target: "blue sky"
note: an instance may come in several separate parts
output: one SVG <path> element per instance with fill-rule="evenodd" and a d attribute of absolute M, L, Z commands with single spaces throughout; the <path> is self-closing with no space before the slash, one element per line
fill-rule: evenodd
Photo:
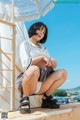
<path fill-rule="evenodd" d="M 49 30 L 48 38 L 46 44 L 44 45 L 48 48 L 50 55 L 56 59 L 57 63 L 58 64 L 56 69 L 58 69 L 62 68 L 66 69 L 68 73 L 68 77 L 66 82 L 59 88 L 73 88 L 79 86 L 80 86 L 80 4 L 56 4 L 54 8 L 54 9 L 51 10 L 46 16 L 42 17 L 38 20 L 37 20 L 26 22 L 26 25 L 27 29 L 34 23 L 38 21 L 44 22 L 47 26 Z"/>

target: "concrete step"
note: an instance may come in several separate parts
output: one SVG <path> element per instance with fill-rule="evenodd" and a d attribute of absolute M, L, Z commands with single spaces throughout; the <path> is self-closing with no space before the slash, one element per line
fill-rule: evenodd
<path fill-rule="evenodd" d="M 8 115 L 8 120 L 80 120 L 80 103 L 70 103 L 72 104 L 61 105 L 60 109 L 45 109 L 39 108 L 31 109 L 31 113 L 29 114 L 20 114 L 19 111 L 9 112 Z"/>

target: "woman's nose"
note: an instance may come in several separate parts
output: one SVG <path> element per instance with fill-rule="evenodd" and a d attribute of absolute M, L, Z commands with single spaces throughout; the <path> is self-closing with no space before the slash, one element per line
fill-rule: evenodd
<path fill-rule="evenodd" d="M 37 34 L 42 35 L 42 33 L 40 32 Z"/>

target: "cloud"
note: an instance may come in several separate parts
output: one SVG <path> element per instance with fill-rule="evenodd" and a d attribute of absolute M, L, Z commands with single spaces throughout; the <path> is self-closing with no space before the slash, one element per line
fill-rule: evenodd
<path fill-rule="evenodd" d="M 71 82 L 68 78 L 65 83 L 70 83 Z"/>

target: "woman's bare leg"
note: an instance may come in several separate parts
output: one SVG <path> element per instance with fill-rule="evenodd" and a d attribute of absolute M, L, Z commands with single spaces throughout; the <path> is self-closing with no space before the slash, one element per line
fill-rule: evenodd
<path fill-rule="evenodd" d="M 38 80 L 40 73 L 39 68 L 36 66 L 30 66 L 26 72 L 25 73 L 23 77 L 22 86 L 23 84 L 23 96 L 28 96 L 34 93 L 34 91 L 35 91 Z"/>
<path fill-rule="evenodd" d="M 59 87 L 64 83 L 67 77 L 67 72 L 65 70 L 61 69 L 62 70 L 58 70 L 53 73 L 44 81 L 43 81 L 40 91 L 36 94 L 40 94 L 45 93 L 48 97 L 50 95 Z"/>

